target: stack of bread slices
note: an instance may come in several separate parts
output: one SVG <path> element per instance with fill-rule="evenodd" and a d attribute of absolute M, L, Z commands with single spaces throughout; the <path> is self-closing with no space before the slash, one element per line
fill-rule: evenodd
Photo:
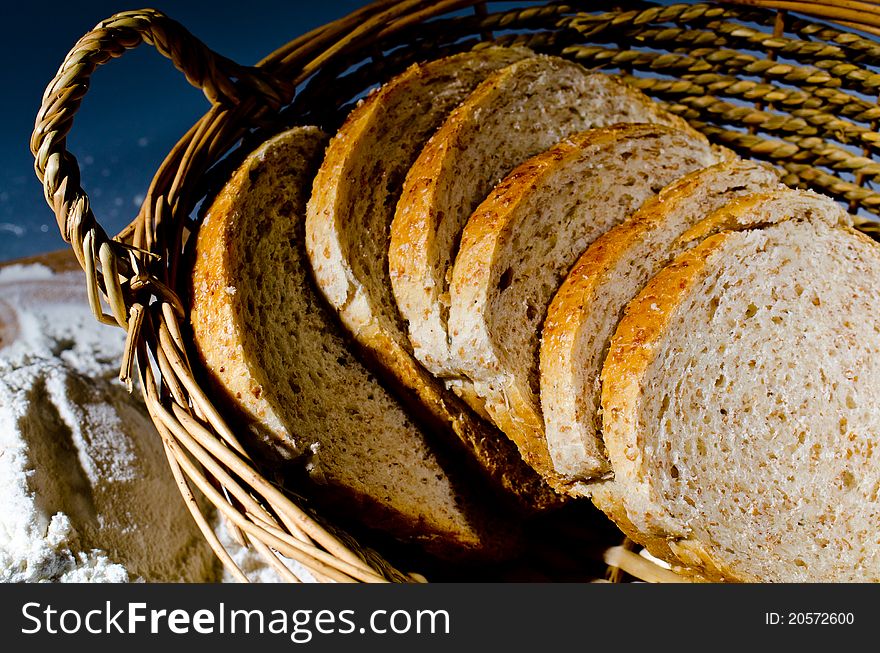
<path fill-rule="evenodd" d="M 272 138 L 247 158 L 206 209 L 196 243 L 191 295 L 193 337 L 211 387 L 252 434 L 254 450 L 279 473 L 313 488 L 325 507 L 449 559 L 502 558 L 515 549 L 521 519 L 569 501 L 593 501 L 632 539 L 688 578 L 725 581 L 880 581 L 880 463 L 880 312 L 880 248 L 852 227 L 848 212 L 827 197 L 782 186 L 775 170 L 720 148 L 645 96 L 611 76 L 520 48 L 485 47 L 412 67 L 363 99 L 332 139 L 314 127 L 299 127 Z"/>

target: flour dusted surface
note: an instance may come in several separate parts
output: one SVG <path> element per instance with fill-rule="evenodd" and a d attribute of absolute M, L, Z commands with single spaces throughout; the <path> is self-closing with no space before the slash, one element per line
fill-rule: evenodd
<path fill-rule="evenodd" d="M 221 579 L 219 566 L 176 491 L 159 439 L 144 409 L 115 379 L 124 339 L 123 331 L 98 324 L 90 313 L 81 273 L 54 274 L 46 266 L 10 266 L 0 271 L 0 517 L 0 580 L 7 582 L 40 582 L 213 581 Z"/>

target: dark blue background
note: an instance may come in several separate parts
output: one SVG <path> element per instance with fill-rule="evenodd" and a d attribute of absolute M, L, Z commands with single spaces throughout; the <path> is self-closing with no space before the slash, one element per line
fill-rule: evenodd
<path fill-rule="evenodd" d="M 158 0 L 154 2 L 70 1 L 6 3 L 0 17 L 0 46 L 3 50 L 3 98 L 0 109 L 0 261 L 65 247 L 35 175 L 28 143 L 43 92 L 74 42 L 101 20 L 117 12 L 147 5 L 156 7 L 184 25 L 211 48 L 243 64 L 253 64 L 295 36 L 366 5 L 366 0 L 334 0 L 330 2 L 284 2 L 279 0 L 213 1 Z M 99 221 L 110 232 L 116 232 L 131 220 L 156 167 L 180 136 L 209 106 L 201 92 L 189 85 L 171 63 L 156 53 L 151 46 L 143 45 L 98 69 L 76 120 L 67 145 L 82 167 L 83 183 Z"/>

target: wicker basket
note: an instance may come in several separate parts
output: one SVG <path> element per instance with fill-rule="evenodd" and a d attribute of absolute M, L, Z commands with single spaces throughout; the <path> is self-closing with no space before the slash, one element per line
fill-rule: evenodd
<path fill-rule="evenodd" d="M 786 184 L 813 188 L 847 203 L 863 230 L 877 233 L 880 195 L 873 189 L 880 173 L 877 93 L 880 86 L 880 43 L 832 24 L 880 35 L 880 2 L 849 0 L 799 1 L 743 0 L 730 3 L 655 5 L 642 1 L 542 3 L 495 11 L 492 3 L 469 0 L 380 0 L 348 16 L 295 39 L 252 67 L 240 66 L 208 49 L 177 23 L 153 9 L 121 13 L 99 24 L 75 45 L 45 92 L 31 142 L 36 171 L 61 232 L 84 269 L 91 307 L 97 319 L 128 331 L 120 378 L 131 389 L 136 379 L 164 444 L 168 462 L 188 507 L 217 555 L 237 578 L 247 580 L 217 539 L 195 495 L 200 494 L 225 517 L 239 539 L 258 550 L 285 580 L 298 580 L 278 556 L 296 559 L 320 581 L 421 581 L 421 574 L 404 574 L 384 558 L 316 515 L 305 501 L 264 477 L 193 374 L 188 358 L 187 313 L 178 295 L 186 285 L 184 259 L 188 237 L 198 225 L 193 211 L 212 186 L 227 174 L 235 152 L 246 152 L 267 137 L 293 124 L 316 124 L 333 132 L 356 97 L 416 61 L 468 49 L 487 41 L 522 45 L 575 60 L 588 67 L 619 72 L 633 85 L 656 98 L 715 141 L 747 156 L 772 161 L 787 171 Z M 117 237 L 110 239 L 92 214 L 75 157 L 66 150 L 66 137 L 95 67 L 144 42 L 153 45 L 206 94 L 213 106 L 177 143 L 156 173 L 136 219 Z M 582 551 L 609 580 L 634 577 L 651 580 L 677 580 L 676 576 L 632 551 L 616 531 L 599 529 L 603 541 Z"/>

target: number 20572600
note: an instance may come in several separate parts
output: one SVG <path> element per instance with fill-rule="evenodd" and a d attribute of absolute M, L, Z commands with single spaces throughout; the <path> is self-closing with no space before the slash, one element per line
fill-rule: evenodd
<path fill-rule="evenodd" d="M 770 625 L 850 625 L 854 624 L 854 613 L 849 612 L 765 612 L 765 624 Z"/>

